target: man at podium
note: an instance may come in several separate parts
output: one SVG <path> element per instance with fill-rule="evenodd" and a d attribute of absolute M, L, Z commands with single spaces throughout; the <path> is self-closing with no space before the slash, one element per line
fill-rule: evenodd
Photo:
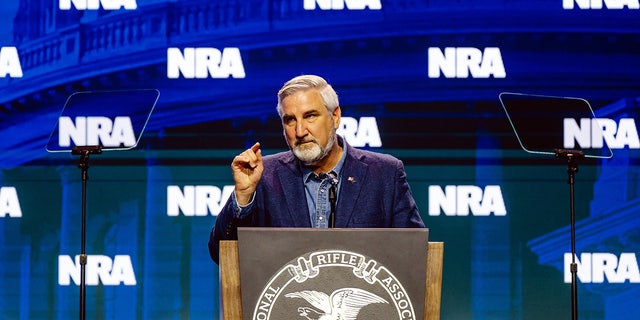
<path fill-rule="evenodd" d="M 278 93 L 277 111 L 282 121 L 285 138 L 291 151 L 262 156 L 259 142 L 233 158 L 232 166 L 235 190 L 219 214 L 210 235 L 209 248 L 211 258 L 218 264 L 219 240 L 237 240 L 237 227 L 379 228 L 422 228 L 424 225 L 407 181 L 403 163 L 393 156 L 357 149 L 348 145 L 344 139 L 335 133 L 342 118 L 337 93 L 323 78 L 313 75 L 302 75 L 287 81 Z"/>

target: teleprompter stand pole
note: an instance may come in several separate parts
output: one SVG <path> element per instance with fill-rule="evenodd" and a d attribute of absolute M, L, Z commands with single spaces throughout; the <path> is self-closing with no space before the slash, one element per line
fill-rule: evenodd
<path fill-rule="evenodd" d="M 571 285 L 571 296 L 572 320 L 577 320 L 578 316 L 577 287 L 577 265 L 575 261 L 576 252 L 575 243 L 575 214 L 574 195 L 575 175 L 578 171 L 578 166 L 577 162 L 582 159 L 584 159 L 584 155 L 583 151 L 562 149 L 554 149 L 556 158 L 566 159 L 568 166 L 567 172 L 570 195 L 570 218 L 571 222 L 570 226 L 571 230 L 571 255 L 572 255 L 570 267 L 571 276 L 572 280 Z"/>
<path fill-rule="evenodd" d="M 82 185 L 82 208 L 81 221 L 81 245 L 80 264 L 81 268 L 80 277 L 80 319 L 84 320 L 86 316 L 86 295 L 85 272 L 87 260 L 86 251 L 86 188 L 88 177 L 88 170 L 89 166 L 88 162 L 90 154 L 98 154 L 102 153 L 102 146 L 77 146 L 72 149 L 72 155 L 80 155 L 80 160 L 77 166 L 81 169 Z"/>

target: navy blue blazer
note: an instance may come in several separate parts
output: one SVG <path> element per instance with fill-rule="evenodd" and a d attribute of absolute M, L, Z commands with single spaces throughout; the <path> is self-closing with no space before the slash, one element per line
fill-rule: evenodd
<path fill-rule="evenodd" d="M 335 228 L 400 228 L 425 227 L 407 181 L 403 163 L 398 159 L 389 155 L 353 148 L 341 139 L 347 153 L 341 172 L 341 182 L 336 207 Z M 218 216 L 210 235 L 209 250 L 212 260 L 218 262 L 220 240 L 237 240 L 237 227 L 311 227 L 310 218 L 299 161 L 290 150 L 279 153 L 263 157 L 264 169 L 261 179 L 257 186 L 252 211 L 246 218 L 238 219 L 234 217 L 235 202 L 231 196 Z"/>

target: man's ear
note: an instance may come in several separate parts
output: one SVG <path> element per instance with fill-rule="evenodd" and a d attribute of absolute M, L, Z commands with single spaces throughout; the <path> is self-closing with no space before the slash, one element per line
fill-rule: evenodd
<path fill-rule="evenodd" d="M 341 118 L 341 110 L 340 106 L 337 106 L 334 110 L 332 114 L 334 122 L 334 128 L 338 128 L 340 124 Z"/>

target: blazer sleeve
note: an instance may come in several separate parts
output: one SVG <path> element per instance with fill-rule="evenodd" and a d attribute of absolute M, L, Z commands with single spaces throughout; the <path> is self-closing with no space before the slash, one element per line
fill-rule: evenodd
<path fill-rule="evenodd" d="M 420 215 L 414 198 L 407 180 L 407 178 L 404 166 L 401 160 L 397 160 L 395 166 L 394 206 L 393 207 L 394 212 L 393 223 L 393 227 L 398 228 L 424 228 L 425 226 L 423 221 Z"/>
<path fill-rule="evenodd" d="M 209 251 L 211 259 L 217 264 L 219 263 L 219 242 L 222 240 L 237 240 L 238 238 L 237 231 L 238 227 L 251 226 L 251 218 L 253 209 L 242 219 L 236 218 L 237 212 L 235 197 L 232 194 L 228 199 L 225 205 L 217 216 L 215 224 L 211 231 L 208 244 Z M 252 208 L 256 207 L 254 204 Z"/>

